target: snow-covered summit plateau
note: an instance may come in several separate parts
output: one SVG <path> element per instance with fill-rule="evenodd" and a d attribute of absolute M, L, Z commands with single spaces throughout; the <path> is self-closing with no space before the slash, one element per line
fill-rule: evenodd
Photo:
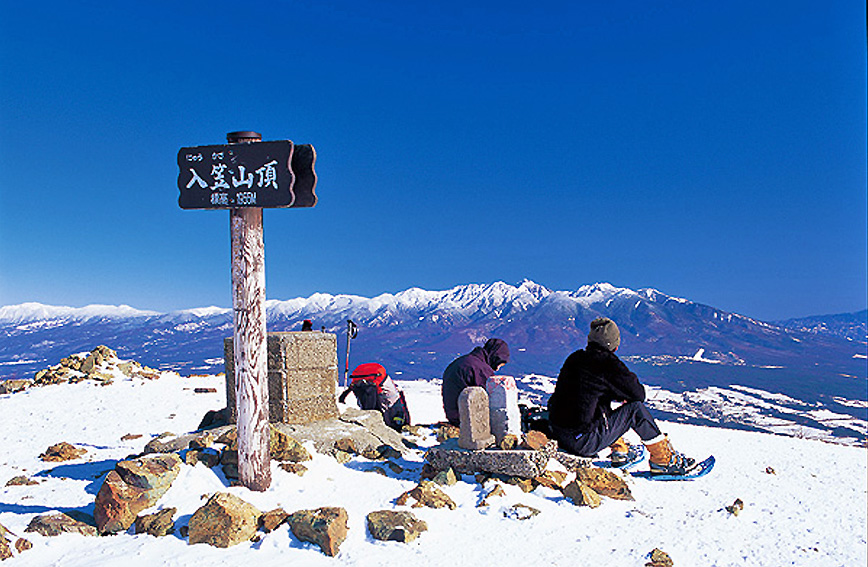
<path fill-rule="evenodd" d="M 132 530 L 113 536 L 89 537 L 73 533 L 50 537 L 24 531 L 35 516 L 59 511 L 87 520 L 93 513 L 96 492 L 119 460 L 142 451 L 146 443 L 166 431 L 181 433 L 194 429 L 205 412 L 225 405 L 222 377 L 163 374 L 155 381 L 118 375 L 108 386 L 91 381 L 34 388 L 0 397 L 0 429 L 7 432 L 0 467 L 0 523 L 9 530 L 6 539 L 26 538 L 33 545 L 3 563 L 9 565 L 81 567 L 103 566 L 206 565 L 412 565 L 416 566 L 495 565 L 645 565 L 653 548 L 665 551 L 676 565 L 754 566 L 759 565 L 829 566 L 864 565 L 868 559 L 865 449 L 766 434 L 663 422 L 678 449 L 701 459 L 713 452 L 718 462 L 711 475 L 694 482 L 666 483 L 626 477 L 634 501 L 604 499 L 599 508 L 577 507 L 557 490 L 541 486 L 526 494 L 517 486 L 503 484 L 503 496 L 488 498 L 488 506 L 478 506 L 495 485 L 478 483 L 472 475 L 462 475 L 455 485 L 439 487 L 457 504 L 455 510 L 398 506 L 395 498 L 418 483 L 424 448 L 437 443 L 430 428 L 406 438 L 421 447 L 387 465 L 357 455 L 345 464 L 313 450 L 305 475 L 292 474 L 272 462 L 272 485 L 263 493 L 228 484 L 219 467 L 184 464 L 168 491 L 144 514 L 174 508 L 174 532 L 167 536 L 134 535 Z M 336 557 L 326 557 L 317 546 L 298 540 L 285 524 L 253 541 L 222 549 L 203 544 L 189 545 L 183 533 L 193 514 L 215 492 L 228 492 L 264 511 L 282 508 L 288 512 L 336 505 L 348 511 L 348 535 Z M 407 510 L 427 524 L 427 530 L 411 543 L 376 541 L 368 532 L 365 515 L 378 510 Z M 425 424 L 443 419 L 437 380 L 399 380 L 416 423 Z M 87 451 L 82 457 L 62 463 L 42 462 L 38 454 L 62 440 Z M 514 513 L 518 504 L 540 511 L 526 520 Z M 11 478 L 24 476 L 33 484 L 4 485 Z M 744 504 L 737 516 L 726 510 L 738 499 Z"/>

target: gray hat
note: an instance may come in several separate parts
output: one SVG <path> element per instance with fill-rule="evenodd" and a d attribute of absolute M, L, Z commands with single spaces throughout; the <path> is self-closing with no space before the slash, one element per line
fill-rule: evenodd
<path fill-rule="evenodd" d="M 590 331 L 588 335 L 588 342 L 597 344 L 613 352 L 617 349 L 620 343 L 620 332 L 615 322 L 610 319 L 604 317 L 593 320 L 590 324 Z"/>

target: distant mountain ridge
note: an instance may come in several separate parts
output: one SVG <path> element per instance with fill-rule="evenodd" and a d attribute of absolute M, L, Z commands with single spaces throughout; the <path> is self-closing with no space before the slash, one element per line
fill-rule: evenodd
<path fill-rule="evenodd" d="M 775 323 L 787 329 L 817 334 L 831 335 L 856 341 L 865 341 L 868 334 L 868 309 L 857 312 L 828 315 L 823 315 L 789 319 Z"/>
<path fill-rule="evenodd" d="M 506 339 L 512 351 L 509 373 L 555 376 L 567 354 L 585 345 L 589 321 L 604 315 L 616 320 L 622 332 L 621 355 L 646 379 L 664 387 L 687 389 L 710 386 L 725 381 L 784 392 L 801 399 L 817 395 L 817 382 L 822 393 L 858 400 L 866 399 L 868 341 L 857 325 L 841 323 L 865 315 L 819 317 L 773 324 L 668 295 L 651 288 L 636 291 L 603 283 L 584 285 L 573 291 L 554 291 L 527 279 L 515 286 L 502 282 L 462 285 L 438 292 L 414 288 L 370 298 L 353 295 L 316 293 L 307 298 L 267 301 L 267 318 L 269 331 L 299 330 L 303 319 L 313 319 L 314 327 L 338 334 L 340 364 L 344 364 L 346 320 L 352 319 L 361 330 L 351 347 L 352 365 L 373 360 L 382 362 L 396 377 L 434 379 L 454 357 L 495 336 Z M 67 355 L 104 344 L 148 365 L 188 373 L 222 372 L 223 339 L 232 335 L 232 310 L 209 306 L 168 313 L 139 310 L 126 306 L 55 307 L 31 303 L 0 307 L 0 377 L 27 377 Z"/>

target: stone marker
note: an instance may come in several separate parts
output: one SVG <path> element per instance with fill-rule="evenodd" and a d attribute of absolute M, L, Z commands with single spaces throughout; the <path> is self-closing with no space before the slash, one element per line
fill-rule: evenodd
<path fill-rule="evenodd" d="M 273 423 L 302 424 L 338 417 L 335 387 L 338 375 L 336 335 L 322 332 L 268 332 L 267 338 L 269 405 L 269 420 Z M 226 383 L 227 404 L 232 424 L 236 421 L 235 379 L 234 366 L 234 340 L 228 337 L 224 342 L 224 356 Z"/>
<path fill-rule="evenodd" d="M 544 471 L 551 456 L 551 452 L 523 450 L 505 450 L 495 449 L 473 450 L 461 449 L 454 439 L 431 448 L 425 453 L 425 460 L 437 471 L 453 468 L 456 473 L 469 474 L 481 472 L 531 478 L 541 475 Z"/>
<path fill-rule="evenodd" d="M 486 391 L 489 397 L 490 417 L 490 423 L 491 431 L 499 445 L 506 435 L 521 436 L 521 417 L 518 405 L 518 390 L 514 378 L 510 376 L 490 376 L 486 383 Z"/>
<path fill-rule="evenodd" d="M 461 448 L 473 450 L 481 450 L 495 443 L 495 439 L 490 430 L 489 403 L 488 396 L 484 388 L 478 387 L 468 387 L 463 390 L 459 396 L 458 402 L 460 421 L 460 432 L 458 444 Z"/>

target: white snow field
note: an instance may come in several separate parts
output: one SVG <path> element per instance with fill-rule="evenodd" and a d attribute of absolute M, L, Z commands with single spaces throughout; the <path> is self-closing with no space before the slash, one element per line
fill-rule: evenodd
<path fill-rule="evenodd" d="M 128 533 L 100 538 L 69 534 L 49 538 L 23 531 L 34 516 L 55 510 L 93 512 L 93 501 L 104 477 L 117 460 L 141 451 L 146 441 L 165 431 L 180 433 L 195 429 L 205 411 L 224 406 L 223 376 L 183 377 L 165 372 L 159 380 L 120 378 L 106 387 L 90 381 L 42 387 L 0 396 L 0 427 L 3 453 L 0 457 L 0 523 L 14 534 L 29 539 L 34 547 L 7 560 L 3 565 L 80 566 L 307 566 L 478 566 L 597 565 L 644 566 L 655 547 L 668 553 L 676 566 L 864 566 L 868 562 L 866 478 L 866 449 L 767 434 L 663 423 L 677 449 L 701 459 L 713 452 L 718 462 L 710 476 L 691 482 L 661 482 L 629 478 L 635 502 L 605 499 L 599 508 L 576 507 L 556 491 L 541 487 L 525 495 L 517 486 L 505 485 L 506 494 L 484 509 L 476 506 L 493 485 L 479 486 L 470 475 L 443 490 L 458 504 L 457 510 L 417 508 L 411 510 L 429 529 L 410 544 L 376 541 L 366 532 L 365 517 L 371 511 L 397 508 L 394 499 L 417 483 L 422 451 L 404 460 L 405 472 L 386 477 L 370 472 L 377 463 L 358 456 L 344 466 L 328 456 L 315 454 L 306 474 L 298 477 L 273 466 L 271 489 L 261 493 L 227 485 L 218 469 L 185 465 L 171 488 L 151 511 L 176 506 L 176 535 L 159 538 Z M 177 533 L 209 494 L 228 490 L 264 511 L 280 507 L 287 511 L 339 505 L 349 513 L 349 535 L 335 558 L 324 555 L 316 546 L 297 540 L 285 525 L 253 542 L 222 550 L 204 544 L 190 545 Z M 443 419 L 438 382 L 401 382 L 415 423 L 432 423 Z M 89 450 L 86 456 L 66 463 L 43 463 L 37 455 L 61 440 Z M 526 521 L 504 515 L 517 502 L 542 511 Z M 4 486 L 9 479 L 22 474 L 42 482 L 33 486 Z M 745 504 L 738 517 L 724 509 L 740 498 Z M 194 393 L 195 387 L 215 387 L 218 393 Z M 414 441 L 424 446 L 437 442 L 430 437 Z M 136 440 L 121 441 L 122 435 L 143 434 Z"/>

